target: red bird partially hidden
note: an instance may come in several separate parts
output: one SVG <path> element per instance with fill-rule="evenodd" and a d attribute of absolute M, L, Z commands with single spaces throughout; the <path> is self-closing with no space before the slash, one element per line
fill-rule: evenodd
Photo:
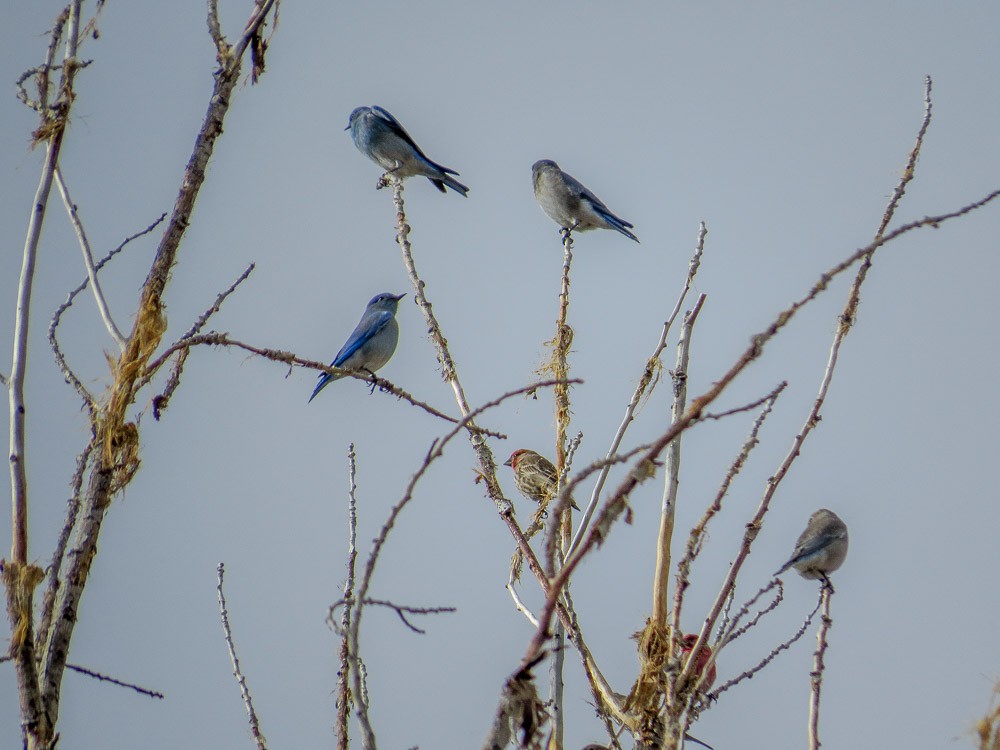
<path fill-rule="evenodd" d="M 703 645 L 699 651 L 694 664 L 693 678 L 696 680 L 704 672 L 713 652 L 710 646 Z M 714 661 L 703 678 L 699 688 L 700 692 L 708 692 L 716 680 L 717 670 Z M 698 640 L 698 634 L 687 634 L 681 641 L 681 649 L 685 663 Z"/>

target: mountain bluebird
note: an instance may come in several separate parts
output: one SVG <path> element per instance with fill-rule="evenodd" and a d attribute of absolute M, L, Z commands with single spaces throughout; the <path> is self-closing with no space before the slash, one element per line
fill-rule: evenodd
<path fill-rule="evenodd" d="M 532 179 L 536 200 L 544 212 L 565 230 L 571 232 L 577 230 L 584 231 L 597 228 L 614 229 L 638 243 L 638 239 L 630 230 L 634 225 L 613 214 L 599 198 L 572 176 L 562 171 L 553 160 L 539 160 L 532 167 Z"/>
<path fill-rule="evenodd" d="M 389 293 L 381 293 L 370 300 L 358 324 L 331 364 L 331 366 L 346 369 L 365 371 L 372 375 L 389 361 L 397 346 L 399 330 L 395 316 L 399 301 L 405 294 L 396 295 Z M 344 376 L 339 374 L 321 373 L 317 384 L 309 399 L 310 403 L 327 384 Z"/>
<path fill-rule="evenodd" d="M 774 575 L 779 575 L 792 566 L 805 578 L 826 580 L 828 574 L 838 569 L 844 561 L 848 550 L 849 539 L 847 526 L 835 513 L 826 509 L 820 509 L 811 516 L 805 529 L 798 539 L 791 557 Z"/>
<path fill-rule="evenodd" d="M 429 160 L 398 121 L 386 110 L 378 106 L 355 108 L 350 115 L 348 129 L 357 148 L 386 171 L 401 179 L 415 175 L 427 177 L 442 193 L 446 192 L 446 186 L 466 197 L 468 188 L 450 176 L 460 173 Z"/>

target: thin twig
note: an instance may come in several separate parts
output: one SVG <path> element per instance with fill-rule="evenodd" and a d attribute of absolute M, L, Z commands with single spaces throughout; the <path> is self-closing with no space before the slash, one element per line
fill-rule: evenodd
<path fill-rule="evenodd" d="M 147 366 L 143 378 L 148 380 L 176 352 L 202 345 L 231 347 L 240 349 L 274 361 L 332 374 L 351 377 L 375 385 L 380 391 L 389 393 L 439 418 L 454 424 L 465 423 L 467 429 L 501 439 L 507 439 L 505 434 L 475 426 L 470 427 L 462 420 L 456 419 L 415 398 L 405 391 L 383 378 L 358 371 L 334 367 L 321 362 L 302 358 L 290 352 L 259 347 L 232 339 L 225 333 L 210 332 L 179 340 L 170 346 L 155 360 Z"/>
<path fill-rule="evenodd" d="M 505 587 L 509 593 L 514 603 L 515 609 L 523 614 L 532 626 L 538 627 L 538 620 L 522 601 L 516 591 L 515 585 L 516 579 L 516 571 L 512 565 L 509 575 L 508 581 Z"/>
<path fill-rule="evenodd" d="M 742 681 L 752 678 L 755 674 L 765 668 L 781 652 L 787 650 L 805 634 L 820 607 L 820 600 L 794 635 L 771 650 L 768 655 L 752 668 L 729 680 L 706 696 L 705 701 L 710 702 L 715 701 L 720 695 Z"/>
<path fill-rule="evenodd" d="M 647 360 L 643 373 L 627 406 L 624 417 L 618 428 L 606 455 L 610 457 L 618 452 L 626 431 L 634 419 L 635 412 L 644 395 L 655 386 L 659 371 L 663 367 L 659 357 L 666 346 L 669 331 L 681 308 L 700 266 L 707 230 L 705 223 L 701 221 L 694 251 L 688 265 L 688 271 L 684 284 L 672 311 L 663 325 L 659 340 L 652 354 Z M 579 545 L 596 509 L 612 465 L 608 463 L 599 475 L 580 524 L 567 551 L 567 555 L 573 553 Z"/>
<path fill-rule="evenodd" d="M 349 734 L 348 719 L 352 697 L 350 686 L 350 672 L 352 660 L 349 648 L 348 635 L 350 628 L 357 553 L 356 541 L 357 531 L 357 485 L 356 481 L 357 467 L 355 444 L 351 443 L 348 450 L 349 485 L 348 496 L 348 537 L 347 574 L 344 586 L 344 605 L 340 622 L 341 641 L 339 654 L 340 662 L 337 684 L 337 720 L 336 729 L 338 750 L 347 750 L 349 743 Z"/>
<path fill-rule="evenodd" d="M 84 667 L 72 664 L 67 664 L 67 669 L 71 670 L 95 679 L 130 689 L 136 692 L 153 698 L 164 699 L 165 695 L 163 693 L 142 687 L 138 685 L 120 680 L 89 669 Z"/>
<path fill-rule="evenodd" d="M 49 325 L 48 332 L 48 339 L 57 363 L 67 381 L 71 383 L 77 391 L 91 415 L 92 422 L 95 407 L 94 398 L 85 387 L 69 366 L 58 342 L 56 332 L 61 322 L 62 315 L 72 306 L 76 296 L 89 285 L 89 275 L 74 289 L 68 294 L 67 298 L 55 311 Z M 167 217 L 165 213 L 144 229 L 124 239 L 119 245 L 104 256 L 95 266 L 95 272 L 99 272 L 108 262 L 125 248 L 132 241 L 149 233 Z"/>
<path fill-rule="evenodd" d="M 224 563 L 220 562 L 217 567 L 217 590 L 222 623 L 226 642 L 233 668 L 233 674 L 239 685 L 242 698 L 247 711 L 252 735 L 259 750 L 267 750 L 266 740 L 261 732 L 259 722 L 245 678 L 241 670 L 232 636 L 229 620 L 227 606 L 223 589 L 224 573 Z"/>
<path fill-rule="evenodd" d="M 780 605 L 784 597 L 783 585 L 780 579 L 775 578 L 767 584 L 750 600 L 746 603 L 732 620 L 728 622 L 727 627 L 715 648 L 716 652 L 726 645 L 736 640 L 757 625 L 764 616 L 773 611 Z M 763 595 L 774 588 L 779 589 L 768 605 L 757 612 L 745 625 L 737 627 L 740 621 Z"/>
<path fill-rule="evenodd" d="M 124 350 L 126 343 L 125 338 L 116 325 L 112 316 L 98 279 L 93 256 L 86 233 L 78 213 L 78 209 L 72 200 L 60 168 L 57 166 L 54 175 L 55 179 L 71 222 L 81 247 L 85 267 L 90 284 L 99 312 L 108 332 L 118 345 L 119 350 Z"/>
<path fill-rule="evenodd" d="M 750 432 L 740 451 L 730 466 L 713 501 L 695 526 L 691 529 L 685 551 L 678 564 L 674 602 L 671 612 L 671 630 L 678 633 L 685 592 L 689 584 L 690 570 L 694 560 L 701 550 L 709 522 L 722 508 L 722 502 L 728 493 L 732 483 L 748 459 L 751 451 L 759 444 L 758 434 L 764 422 L 771 412 L 778 397 L 788 385 L 784 380 L 764 400 L 764 405 L 754 422 Z M 730 600 L 734 592 L 730 591 Z"/>
<path fill-rule="evenodd" d="M 190 349 L 184 349 L 180 351 L 165 385 L 161 392 L 152 399 L 152 410 L 154 419 L 158 421 L 173 394 L 180 385 L 181 375 Z M 212 316 L 220 310 L 223 303 L 249 276 L 255 268 L 255 264 L 251 263 L 237 279 L 225 290 L 218 295 L 212 306 L 202 313 L 187 332 L 182 336 L 181 340 L 189 339 L 202 330 Z M 152 375 L 140 379 L 137 384 L 137 388 L 141 387 L 147 383 Z"/>
<path fill-rule="evenodd" d="M 808 733 L 810 750 L 819 750 L 821 744 L 818 731 L 820 700 L 823 676 L 825 668 L 825 654 L 828 647 L 827 635 L 832 622 L 830 611 L 833 588 L 828 579 L 823 581 L 821 589 L 822 610 L 819 630 L 817 634 L 817 647 L 814 653 L 813 669 L 810 675 L 810 699 Z"/>

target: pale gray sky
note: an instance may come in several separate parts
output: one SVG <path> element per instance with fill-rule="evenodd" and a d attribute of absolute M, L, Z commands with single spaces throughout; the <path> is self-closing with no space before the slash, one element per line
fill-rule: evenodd
<path fill-rule="evenodd" d="M 697 395 L 725 370 L 753 334 L 835 262 L 870 240 L 905 163 L 923 112 L 923 77 L 934 77 L 934 121 L 897 223 L 959 207 L 1000 186 L 999 8 L 993 3 L 373 3 L 285 2 L 260 86 L 239 88 L 168 290 L 169 339 L 181 333 L 252 260 L 257 271 L 212 323 L 238 338 L 320 359 L 333 357 L 373 293 L 411 291 L 395 246 L 390 194 L 373 190 L 380 170 L 358 153 L 343 129 L 353 106 L 380 103 L 400 120 L 431 158 L 461 172 L 468 200 L 411 179 L 405 191 L 416 259 L 474 405 L 529 381 L 553 332 L 561 255 L 556 226 L 535 206 L 530 187 L 531 162 L 552 157 L 636 227 L 640 246 L 611 231 L 578 236 L 569 322 L 575 327 L 572 431 L 583 430 L 580 466 L 602 456 L 679 288 L 701 219 L 710 229 L 697 291 L 709 295 L 694 340 L 690 387 Z M 331 746 L 337 643 L 322 620 L 343 583 L 348 443 L 357 443 L 362 554 L 442 424 L 357 382 L 337 382 L 307 406 L 315 375 L 222 351 L 202 350 L 189 358 L 182 386 L 159 424 L 142 402 L 142 470 L 110 511 L 73 643 L 73 662 L 163 691 L 159 702 L 67 673 L 60 729 L 67 748 L 251 747 L 218 621 L 214 566 L 225 560 L 230 613 L 242 662 L 272 748 Z M 1000 399 L 996 386 L 1000 206 L 910 236 L 878 255 L 820 425 L 782 486 L 740 584 L 741 596 L 754 592 L 786 557 L 811 511 L 830 506 L 850 524 L 852 547 L 837 581 L 820 731 L 826 747 L 966 748 L 1000 670 L 997 528 L 1000 515 L 992 461 Z M 474 456 L 466 441 L 456 441 L 417 493 L 386 547 L 371 595 L 459 611 L 426 621 L 427 636 L 410 634 L 390 612 L 369 611 L 361 640 L 381 747 L 473 748 L 486 736 L 503 678 L 515 667 L 532 632 L 503 589 L 513 541 L 473 478 Z M 170 209 L 210 92 L 214 58 L 201 3 L 108 3 L 97 41 L 90 40 L 61 164 L 98 255 Z M 693 630 L 721 582 L 747 519 L 812 403 L 849 280 L 844 278 L 800 317 L 719 403 L 727 408 L 755 399 L 784 378 L 791 382 L 694 571 L 684 626 Z M 49 315 L 85 273 L 63 211 L 51 204 L 38 266 L 27 393 L 33 560 L 45 564 L 62 519 L 74 457 L 86 441 L 86 421 L 44 343 Z M 633 498 L 635 522 L 619 527 L 573 579 L 575 599 L 589 644 L 615 689 L 626 693 L 637 670 L 631 634 L 648 616 L 661 481 L 645 483 Z M 0 313 L 0 371 L 7 373 L 20 250 L 43 155 L 26 148 L 36 118 L 15 100 L 12 83 L 21 71 L 40 62 L 57 3 L 14 2 L 0 32 L 0 138 Z M 813 633 L 764 673 L 723 697 L 693 731 L 717 749 L 804 747 Z M 700 426 L 685 438 L 679 517 L 685 530 L 712 496 L 752 420 L 748 415 Z M 401 343 L 382 375 L 450 413 L 457 412 L 410 294 L 400 307 Z M 782 608 L 720 657 L 720 679 L 742 672 L 795 628 L 815 601 L 815 584 L 789 576 Z M 554 453 L 551 400 L 512 400 L 481 421 L 511 436 L 493 447 L 500 460 L 518 446 Z M 66 353 L 91 388 L 100 391 L 110 342 L 88 297 L 82 297 L 61 328 Z M 104 275 L 111 305 L 126 328 L 156 240 L 131 245 Z M 569 669 L 567 748 L 603 739 L 574 654 Z M 14 669 L 0 664 L 0 747 L 16 747 L 19 734 Z M 669 414 L 669 388 L 660 386 L 625 441 L 631 446 L 661 432 Z M 241 30 L 250 3 L 227 0 L 222 9 L 228 34 Z M 529 511 L 506 472 L 500 478 L 524 519 Z M 522 594 L 535 607 L 538 587 L 526 580 Z M 10 537 L 7 512 L 0 514 L 0 541 Z"/>

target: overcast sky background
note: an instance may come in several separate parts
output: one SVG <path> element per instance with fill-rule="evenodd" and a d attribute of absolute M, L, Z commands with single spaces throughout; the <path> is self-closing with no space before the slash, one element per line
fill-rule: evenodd
<path fill-rule="evenodd" d="M 829 267 L 871 239 L 922 120 L 924 75 L 934 78 L 934 120 L 896 224 L 959 207 L 1000 186 L 1000 8 L 994 3 L 340 3 L 284 2 L 261 85 L 239 87 L 166 294 L 171 342 L 254 260 L 257 270 L 210 325 L 239 339 L 328 361 L 375 293 L 404 292 L 399 350 L 380 374 L 451 414 L 458 410 L 440 375 L 396 247 L 390 193 L 373 189 L 380 170 L 357 152 L 344 128 L 355 105 L 382 104 L 398 118 L 431 158 L 459 171 L 471 195 L 441 195 L 422 178 L 405 185 L 414 255 L 474 406 L 531 381 L 553 333 L 562 256 L 556 226 L 533 203 L 529 166 L 553 158 L 635 226 L 641 246 L 611 231 L 577 236 L 570 318 L 574 331 L 572 432 L 584 431 L 578 466 L 602 457 L 681 285 L 701 219 L 710 229 L 696 292 L 709 295 L 696 329 L 689 384 L 693 397 L 719 377 L 757 332 Z M 316 375 L 227 351 L 196 350 L 162 422 L 150 418 L 150 391 L 140 401 L 143 468 L 108 516 L 73 640 L 71 661 L 166 693 L 159 702 L 67 672 L 59 726 L 66 748 L 252 747 L 218 621 L 215 566 L 224 560 L 235 641 L 271 747 L 331 747 L 338 643 L 323 621 L 342 586 L 346 545 L 347 445 L 357 443 L 361 555 L 444 423 L 355 381 L 336 383 L 307 405 Z M 782 485 L 739 585 L 740 600 L 755 591 L 787 556 L 810 513 L 829 506 L 851 526 L 851 551 L 837 575 L 820 733 L 826 747 L 967 748 L 1000 670 L 995 426 L 1000 415 L 997 338 L 1000 205 L 961 220 L 911 235 L 879 252 L 818 429 Z M 504 677 L 515 667 L 533 630 L 503 590 L 513 540 L 474 478 L 475 456 L 463 437 L 426 478 L 389 539 L 370 594 L 410 605 L 458 607 L 414 636 L 390 612 L 369 611 L 362 636 L 377 737 L 384 748 L 473 748 L 485 738 Z M 98 256 L 170 209 L 210 94 L 215 62 L 201 3 L 109 3 L 81 56 L 95 61 L 82 73 L 60 164 Z M 722 581 L 748 519 L 811 406 L 850 279 L 848 274 L 802 314 L 719 401 L 720 410 L 754 400 L 786 378 L 790 383 L 694 570 L 683 626 L 695 630 Z M 44 342 L 50 314 L 84 275 L 78 247 L 54 190 L 37 265 L 27 394 L 33 561 L 47 564 L 88 425 Z M 27 147 L 37 117 L 14 99 L 13 80 L 41 61 L 58 2 L 7 2 L 0 37 L 0 227 L 4 249 L 0 256 L 0 371 L 9 374 L 12 324 L 23 241 L 43 154 Z M 607 678 L 624 694 L 637 673 L 632 634 L 648 617 L 662 476 L 633 494 L 634 524 L 620 525 L 574 577 L 575 600 L 586 637 Z M 717 749 L 805 746 L 813 631 L 761 675 L 724 695 L 693 731 Z M 678 517 L 685 533 L 711 498 L 754 418 L 747 414 L 699 426 L 685 437 Z M 816 599 L 816 584 L 792 576 L 781 609 L 719 658 L 720 680 L 738 673 L 795 630 Z M 499 461 L 521 446 L 554 455 L 551 396 L 509 401 L 480 420 L 511 437 L 491 444 Z M 108 379 L 103 352 L 113 349 L 89 296 L 81 296 L 60 330 L 65 351 L 88 387 L 99 393 Z M 118 325 L 127 328 L 159 234 L 133 244 L 103 274 Z M 567 748 L 602 739 L 576 655 L 568 657 Z M 0 664 L 0 747 L 20 744 L 14 669 Z M 625 439 L 633 446 L 665 430 L 671 390 L 662 383 Z M 224 1 L 224 29 L 232 39 L 243 27 L 250 2 Z M 504 468 L 500 478 L 525 523 L 530 511 Z M 537 608 L 537 586 L 526 577 L 521 593 Z M 7 512 L 0 515 L 0 540 L 11 536 Z"/>

